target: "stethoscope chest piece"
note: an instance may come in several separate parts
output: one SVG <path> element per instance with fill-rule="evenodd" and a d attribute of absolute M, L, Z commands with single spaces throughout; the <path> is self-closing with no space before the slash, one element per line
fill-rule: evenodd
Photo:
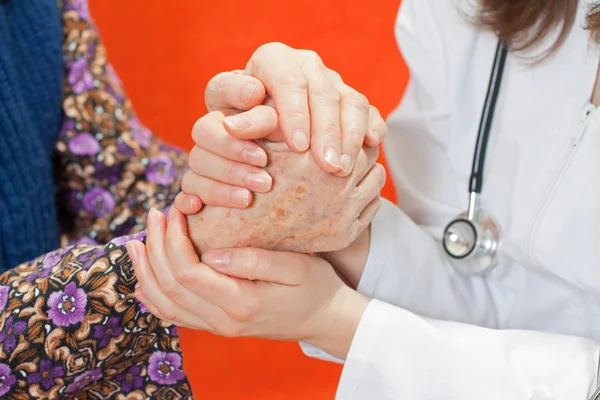
<path fill-rule="evenodd" d="M 483 274 L 495 267 L 498 261 L 498 252 L 499 252 L 501 232 L 498 224 L 491 215 L 481 209 L 477 209 L 472 217 L 467 210 L 457 217 L 447 225 L 444 231 L 442 241 L 444 249 L 449 256 L 451 264 L 460 272 L 467 275 Z"/>

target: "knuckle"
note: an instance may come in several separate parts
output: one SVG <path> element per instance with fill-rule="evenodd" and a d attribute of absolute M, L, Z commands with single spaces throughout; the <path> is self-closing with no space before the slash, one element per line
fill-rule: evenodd
<path fill-rule="evenodd" d="M 200 145 L 210 136 L 211 130 L 211 121 L 218 120 L 220 114 L 216 111 L 212 111 L 207 114 L 196 120 L 192 128 L 192 137 L 195 143 Z"/>
<path fill-rule="evenodd" d="M 323 64 L 322 58 L 320 57 L 316 51 L 308 49 L 304 50 L 301 50 L 304 57 L 307 61 L 315 63 L 320 66 L 324 65 Z"/>
<path fill-rule="evenodd" d="M 244 274 L 250 278 L 257 276 L 261 268 L 263 268 L 262 264 L 266 263 L 266 254 L 265 250 L 261 249 L 249 249 L 243 254 L 242 265 L 242 269 Z"/>
<path fill-rule="evenodd" d="M 244 173 L 243 169 L 236 165 L 231 163 L 226 163 L 226 165 L 222 168 L 224 168 L 223 175 L 225 177 L 226 181 L 225 183 L 231 184 L 235 184 L 239 182 L 240 181 L 240 177 L 244 175 Z"/>
<path fill-rule="evenodd" d="M 192 175 L 188 172 L 186 172 L 182 178 L 181 184 L 181 188 L 183 192 L 188 193 L 193 193 L 191 179 L 192 181 Z"/>
<path fill-rule="evenodd" d="M 319 129 L 319 133 L 323 136 L 329 138 L 339 138 L 341 135 L 340 126 L 334 123 L 327 123 L 325 126 Z"/>
<path fill-rule="evenodd" d="M 302 91 L 306 91 L 308 87 L 308 83 L 304 76 L 300 73 L 296 72 L 291 72 L 282 75 L 276 81 L 274 86 L 277 88 L 285 88 L 285 90 Z"/>
<path fill-rule="evenodd" d="M 172 300 L 174 300 L 178 297 L 179 293 L 179 286 L 174 280 L 172 281 L 168 281 L 163 283 L 161 287 L 165 295 Z"/>
<path fill-rule="evenodd" d="M 252 320 L 257 313 L 258 309 L 255 302 L 248 298 L 245 298 L 238 302 L 228 313 L 229 317 L 235 321 L 240 322 L 248 322 Z"/>
<path fill-rule="evenodd" d="M 323 81 L 312 84 L 310 88 L 310 95 L 314 97 L 321 102 L 325 102 L 333 104 L 339 104 L 341 97 L 339 92 L 329 81 Z"/>
<path fill-rule="evenodd" d="M 174 275 L 175 279 L 179 284 L 184 286 L 190 283 L 191 279 L 190 273 L 189 272 L 186 268 L 178 267 L 174 269 Z"/>
<path fill-rule="evenodd" d="M 370 105 L 367 97 L 363 94 L 353 89 L 348 95 L 344 97 L 344 102 L 352 107 L 356 108 L 362 112 L 368 115 Z"/>

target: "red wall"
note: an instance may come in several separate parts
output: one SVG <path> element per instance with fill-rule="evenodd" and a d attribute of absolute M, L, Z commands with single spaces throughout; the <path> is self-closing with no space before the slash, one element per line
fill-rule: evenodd
<path fill-rule="evenodd" d="M 195 120 L 204 113 L 203 90 L 208 80 L 218 72 L 234 69 L 243 69 L 252 52 L 261 44 L 271 41 L 281 41 L 294 47 L 316 50 L 330 68 L 337 70 L 348 84 L 365 94 L 385 115 L 397 105 L 408 76 L 393 38 L 393 24 L 400 0 L 306 0 L 293 2 L 269 0 L 256 1 L 130 0 L 91 0 L 92 13 L 102 32 L 109 56 L 124 83 L 142 121 L 161 137 L 186 149 L 191 148 L 190 130 Z M 196 398 L 205 400 L 254 399 L 333 399 L 341 366 L 307 358 L 301 352 L 297 343 L 286 343 L 252 339 L 224 339 L 201 332 L 181 330 L 185 369 L 191 379 Z M 395 200 L 393 189 L 389 184 L 384 191 L 385 196 Z"/>

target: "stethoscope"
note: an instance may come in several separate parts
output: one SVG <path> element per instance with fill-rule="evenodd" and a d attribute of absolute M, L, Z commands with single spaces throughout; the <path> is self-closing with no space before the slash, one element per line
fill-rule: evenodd
<path fill-rule="evenodd" d="M 480 121 L 469 184 L 469 205 L 468 210 L 462 213 L 449 223 L 445 228 L 442 239 L 443 246 L 450 259 L 451 264 L 459 271 L 467 275 L 482 274 L 488 271 L 497 264 L 501 232 L 498 224 L 492 216 L 480 207 L 480 194 L 482 189 L 486 150 L 507 56 L 507 50 L 501 39 L 497 45 L 487 93 Z"/>
<path fill-rule="evenodd" d="M 469 205 L 468 210 L 460 214 L 446 226 L 442 239 L 443 246 L 450 259 L 451 264 L 459 271 L 468 275 L 483 274 L 497 265 L 501 231 L 498 224 L 492 216 L 480 207 L 480 194 L 482 189 L 486 150 L 507 56 L 507 50 L 503 42 L 499 40 L 496 50 L 485 101 L 481 116 L 469 185 Z M 597 388 L 589 400 L 600 400 L 600 361 L 599 359 L 597 373 Z"/>

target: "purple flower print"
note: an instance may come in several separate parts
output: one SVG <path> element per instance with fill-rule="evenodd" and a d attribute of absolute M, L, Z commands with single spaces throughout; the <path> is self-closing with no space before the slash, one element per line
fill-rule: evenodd
<path fill-rule="evenodd" d="M 69 326 L 81 322 L 85 314 L 87 302 L 87 296 L 83 289 L 77 288 L 74 282 L 67 284 L 64 291 L 58 291 L 51 294 L 48 300 L 48 307 L 49 305 L 48 316 L 56 326 Z"/>
<path fill-rule="evenodd" d="M 119 154 L 120 154 L 127 157 L 134 157 L 136 154 L 135 150 L 129 146 L 125 143 L 121 142 L 117 146 Z"/>
<path fill-rule="evenodd" d="M 125 395 L 134 390 L 141 389 L 143 385 L 143 379 L 140 375 L 141 369 L 139 366 L 130 366 L 125 372 L 118 374 L 115 378 L 121 385 L 121 389 Z"/>
<path fill-rule="evenodd" d="M 59 365 L 53 366 L 51 361 L 48 359 L 43 359 L 40 363 L 39 371 L 34 373 L 30 374 L 27 379 L 28 384 L 40 384 L 44 390 L 49 390 L 55 383 L 55 379 L 64 376 L 64 371 L 63 367 Z"/>
<path fill-rule="evenodd" d="M 65 2 L 65 9 L 68 11 L 74 10 L 78 13 L 81 19 L 88 20 L 90 19 L 90 15 L 88 5 L 88 0 L 69 0 Z"/>
<path fill-rule="evenodd" d="M 100 145 L 93 135 L 87 132 L 83 132 L 78 134 L 72 138 L 69 142 L 69 148 L 71 152 L 77 155 L 86 155 L 91 156 L 97 154 L 100 150 Z"/>
<path fill-rule="evenodd" d="M 64 121 L 64 122 L 61 129 L 61 136 L 64 136 L 65 134 L 66 133 L 74 130 L 75 128 L 75 120 L 71 118 L 66 118 Z"/>
<path fill-rule="evenodd" d="M 9 353 L 16 347 L 18 335 L 22 334 L 26 330 L 27 326 L 26 322 L 20 321 L 15 322 L 11 315 L 5 322 L 4 326 L 0 332 L 0 343 L 4 344 L 4 349 L 5 353 Z"/>
<path fill-rule="evenodd" d="M 176 174 L 176 169 L 171 158 L 163 155 L 151 159 L 147 167 L 146 174 L 147 180 L 151 182 L 157 183 L 163 185 L 169 185 L 172 181 Z"/>
<path fill-rule="evenodd" d="M 115 204 L 114 198 L 112 196 L 109 192 L 99 187 L 95 187 L 84 195 L 83 200 L 83 205 L 86 210 L 92 212 L 98 217 L 103 217 L 114 210 Z"/>
<path fill-rule="evenodd" d="M 95 168 L 94 177 L 100 180 L 105 179 L 107 180 L 109 184 L 114 184 L 120 181 L 121 177 L 121 171 L 122 169 L 120 164 L 116 164 L 109 166 L 102 162 L 95 163 Z"/>
<path fill-rule="evenodd" d="M 108 343 L 111 338 L 118 337 L 124 329 L 120 326 L 121 322 L 118 317 L 111 317 L 105 325 L 95 325 L 93 337 L 96 339 L 100 339 L 99 346 L 104 348 Z"/>
<path fill-rule="evenodd" d="M 142 241 L 143 241 L 146 236 L 147 231 L 142 231 L 135 234 L 131 235 L 122 236 L 115 238 L 111 241 L 111 243 L 117 246 L 123 246 L 128 242 L 133 240 Z"/>
<path fill-rule="evenodd" d="M 99 257 L 105 253 L 103 248 L 98 248 L 83 254 L 78 257 L 78 262 L 83 262 L 82 267 L 83 269 L 87 270 L 97 259 Z"/>
<path fill-rule="evenodd" d="M 49 276 L 52 272 L 52 268 L 56 266 L 67 252 L 73 247 L 71 246 L 65 248 L 56 250 L 45 255 L 42 261 L 41 268 L 29 274 L 25 279 L 28 282 L 32 282 L 39 278 L 45 278 Z"/>
<path fill-rule="evenodd" d="M 75 93 L 78 94 L 93 88 L 93 77 L 87 62 L 85 58 L 80 58 L 72 63 L 70 72 L 68 78 L 68 80 Z"/>
<path fill-rule="evenodd" d="M 75 380 L 67 387 L 66 392 L 69 393 L 77 393 L 82 391 L 90 386 L 99 380 L 103 377 L 102 368 L 98 368 L 87 372 L 75 378 Z"/>
<path fill-rule="evenodd" d="M 12 374 L 9 366 L 5 364 L 0 364 L 0 396 L 3 396 L 10 391 L 11 387 L 16 383 L 16 377 Z"/>
<path fill-rule="evenodd" d="M 152 135 L 150 131 L 144 126 L 140 122 L 136 116 L 129 119 L 129 124 L 132 137 L 143 147 L 145 148 L 149 146 Z"/>
<path fill-rule="evenodd" d="M 181 369 L 181 358 L 179 354 L 156 351 L 149 357 L 148 376 L 154 381 L 160 384 L 167 385 L 172 385 L 183 379 L 184 375 Z"/>
<path fill-rule="evenodd" d="M 90 237 L 84 236 L 75 241 L 75 244 L 78 245 L 94 245 L 98 244 L 98 242 Z"/>
<path fill-rule="evenodd" d="M 5 310 L 8 299 L 8 297 L 9 287 L 0 285 L 0 312 Z"/>
<path fill-rule="evenodd" d="M 149 312 L 149 311 L 145 305 L 141 302 L 138 302 L 140 301 L 136 299 L 134 300 L 138 303 L 140 311 L 143 314 L 148 314 Z"/>

